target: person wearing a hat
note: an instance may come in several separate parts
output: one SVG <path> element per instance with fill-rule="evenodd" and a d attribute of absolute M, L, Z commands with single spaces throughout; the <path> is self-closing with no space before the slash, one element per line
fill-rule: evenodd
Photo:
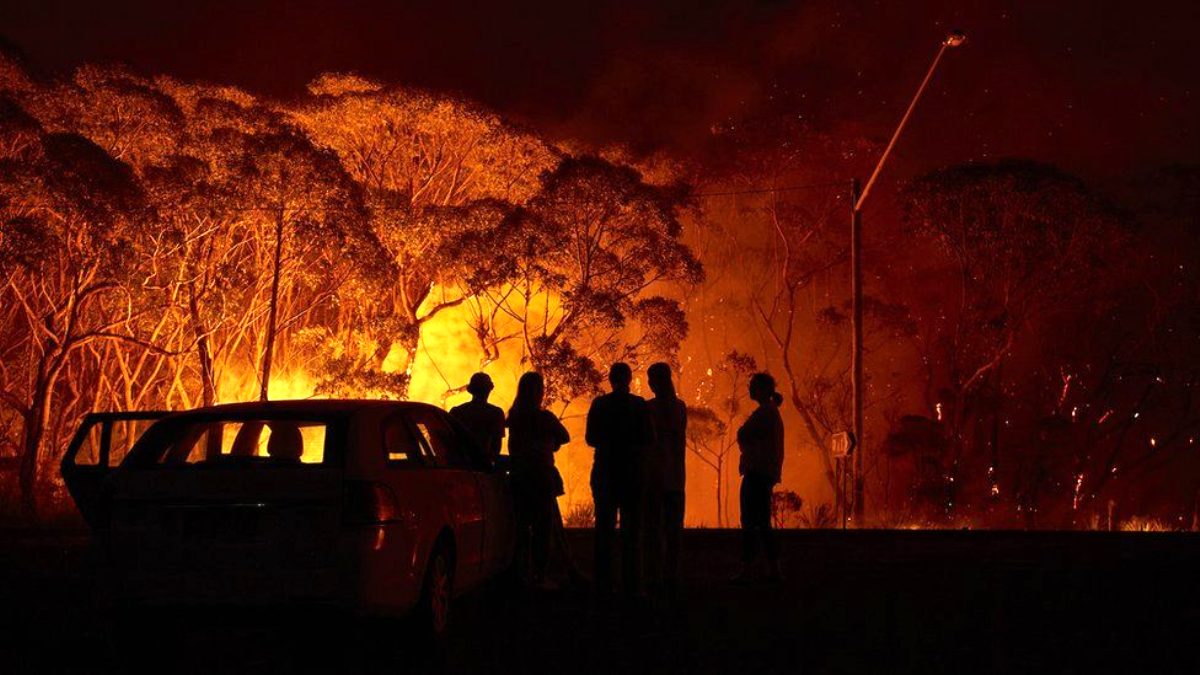
<path fill-rule="evenodd" d="M 492 380 L 486 373 L 479 372 L 472 375 L 466 388 L 472 396 L 472 400 L 450 409 L 450 414 L 468 430 L 490 459 L 494 460 L 500 455 L 502 440 L 505 434 L 505 414 L 500 407 L 488 403 L 488 399 L 494 387 Z"/>

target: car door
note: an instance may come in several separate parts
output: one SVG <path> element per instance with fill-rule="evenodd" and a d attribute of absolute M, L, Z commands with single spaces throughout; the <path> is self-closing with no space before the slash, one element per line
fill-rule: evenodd
<path fill-rule="evenodd" d="M 508 568 L 512 561 L 515 538 L 515 528 L 512 499 L 508 478 L 497 468 L 490 468 L 476 473 L 476 479 L 480 487 L 484 510 L 484 542 L 483 565 L 485 575 L 494 575 Z"/>
<path fill-rule="evenodd" d="M 512 560 L 515 542 L 515 522 L 510 483 L 505 470 L 507 463 L 496 459 L 507 460 L 507 456 L 494 459 L 478 443 L 466 428 L 451 416 L 450 421 L 457 435 L 462 441 L 473 467 L 475 477 L 480 489 L 484 513 L 484 541 L 482 559 L 483 575 L 492 576 L 508 568 Z"/>
<path fill-rule="evenodd" d="M 165 411 L 131 411 L 126 412 L 92 413 L 85 416 L 61 460 L 60 469 L 65 484 L 84 520 L 94 529 L 108 526 L 111 504 L 106 479 L 120 463 L 133 445 L 151 423 L 169 414 Z"/>
<path fill-rule="evenodd" d="M 412 409 L 409 418 L 418 439 L 431 461 L 432 467 L 428 473 L 430 481 L 436 481 L 445 507 L 454 528 L 458 561 L 457 568 L 462 588 L 471 585 L 482 576 L 485 522 L 482 495 L 470 457 L 447 415 L 438 409 L 421 407 Z"/>
<path fill-rule="evenodd" d="M 429 550 L 440 529 L 442 510 L 438 502 L 441 491 L 430 484 L 427 460 L 405 412 L 400 411 L 384 416 L 379 427 L 379 435 L 382 446 L 380 476 L 394 500 L 395 508 L 390 521 L 378 523 L 372 549 L 384 559 L 382 576 L 373 596 L 386 601 L 388 592 L 396 593 L 389 601 L 398 606 L 409 606 L 417 600 Z"/>

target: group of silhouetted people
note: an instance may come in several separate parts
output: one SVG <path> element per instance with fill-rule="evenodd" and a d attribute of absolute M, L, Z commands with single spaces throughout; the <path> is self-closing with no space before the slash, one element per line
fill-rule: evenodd
<path fill-rule="evenodd" d="M 602 595 L 614 592 L 614 558 L 618 535 L 621 549 L 621 589 L 630 594 L 642 593 L 644 580 L 660 592 L 673 593 L 677 585 L 681 533 L 684 525 L 687 435 L 687 407 L 676 393 L 669 364 L 659 362 L 647 369 L 647 380 L 654 397 L 647 400 L 630 392 L 634 373 L 627 363 L 615 363 L 608 372 L 611 391 L 593 400 L 586 421 L 586 443 L 595 449 L 590 481 L 594 503 L 595 535 L 595 586 Z M 545 383 L 540 373 L 528 372 L 521 376 L 509 415 L 487 401 L 494 384 L 484 372 L 473 375 L 467 387 L 473 399 L 449 411 L 493 458 L 498 457 L 506 428 L 509 435 L 510 472 L 517 527 L 517 572 L 536 586 L 546 586 L 551 546 L 557 543 L 570 573 L 576 574 L 567 549 L 556 498 L 564 493 L 563 480 L 555 465 L 554 455 L 571 437 L 557 416 L 544 408 Z M 735 581 L 752 580 L 760 548 L 765 552 L 767 579 L 781 578 L 772 522 L 772 492 L 781 475 L 783 459 L 783 425 L 779 409 L 782 399 L 770 374 L 758 373 L 750 379 L 749 394 L 758 406 L 738 430 L 741 517 L 743 533 L 743 566 Z"/>

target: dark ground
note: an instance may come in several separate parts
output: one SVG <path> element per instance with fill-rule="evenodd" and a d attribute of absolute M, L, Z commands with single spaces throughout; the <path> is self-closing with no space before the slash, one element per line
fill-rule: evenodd
<path fill-rule="evenodd" d="M 798 531 L 785 534 L 786 583 L 738 587 L 725 581 L 736 566 L 737 532 L 689 531 L 685 537 L 685 583 L 677 602 L 632 601 L 599 608 L 584 589 L 509 595 L 493 590 L 473 594 L 458 606 L 454 633 L 438 657 L 408 637 L 407 625 L 354 621 L 340 616 L 287 609 L 265 615 L 238 610 L 200 615 L 178 612 L 117 620 L 91 608 L 88 575 L 90 554 L 86 535 L 0 530 L 0 673 L 124 672 L 138 666 L 155 673 L 297 672 L 362 673 L 422 670 L 494 673 L 798 673 L 1000 673 L 1200 672 L 1197 642 L 1200 618 L 1200 536 L 1184 534 L 1044 533 L 925 531 Z M 590 536 L 571 533 L 577 559 L 590 560 Z M 153 652 L 131 660 L 132 645 L 158 644 Z"/>

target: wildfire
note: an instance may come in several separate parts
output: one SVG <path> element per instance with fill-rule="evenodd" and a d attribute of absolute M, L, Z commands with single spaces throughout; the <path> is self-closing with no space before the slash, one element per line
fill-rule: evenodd
<path fill-rule="evenodd" d="M 273 375 L 269 383 L 268 396 L 271 400 L 288 400 L 318 398 L 325 398 L 317 394 L 317 382 L 309 373 L 298 369 L 290 369 Z M 260 383 L 256 371 L 229 369 L 221 373 L 217 383 L 217 403 L 252 401 L 258 399 Z"/>
<path fill-rule="evenodd" d="M 530 367 L 518 342 L 511 341 L 511 348 L 499 349 L 490 360 L 483 357 L 470 312 L 464 304 L 441 313 L 423 325 L 415 359 L 409 360 L 407 350 L 397 344 L 390 348 L 382 366 L 384 373 L 407 372 L 410 376 L 408 400 L 424 402 L 448 409 L 470 399 L 464 388 L 471 375 L 482 369 L 491 374 L 496 387 L 488 400 L 506 411 L 515 396 L 517 379 Z M 591 498 L 584 478 L 590 465 L 590 454 L 581 442 L 583 430 L 581 424 L 584 401 L 568 408 L 565 421 L 575 440 L 558 454 L 556 462 L 567 483 L 568 493 L 564 498 L 564 511 L 569 511 L 574 504 Z M 315 374 L 300 367 L 292 366 L 273 373 L 268 390 L 270 400 L 327 398 L 319 392 L 319 381 Z M 260 384 L 257 371 L 249 369 L 226 369 L 217 382 L 218 402 L 252 401 L 258 399 Z M 344 394 L 349 397 L 372 397 L 371 391 L 351 391 Z M 551 311 L 558 311 L 552 304 Z"/>
<path fill-rule="evenodd" d="M 507 409 L 522 371 L 540 369 L 549 382 L 549 404 L 576 439 L 557 456 L 571 504 L 586 499 L 591 452 L 582 442 L 582 415 L 609 362 L 627 360 L 640 371 L 659 358 L 679 365 L 679 390 L 695 413 L 686 441 L 699 504 L 715 496 L 717 524 L 732 522 L 726 498 L 736 478 L 736 428 L 751 410 L 744 386 L 750 372 L 769 369 L 784 388 L 788 483 L 815 507 L 837 490 L 828 436 L 850 425 L 843 283 L 827 273 L 846 243 L 841 210 L 847 186 L 758 189 L 810 175 L 845 175 L 847 152 L 866 141 L 788 127 L 729 127 L 704 171 L 683 171 L 668 154 L 650 161 L 613 148 L 592 151 L 509 122 L 471 101 L 326 73 L 292 101 L 259 100 L 243 91 L 86 65 L 60 82 L 38 81 L 0 55 L 0 209 L 3 222 L 0 366 L 0 464 L 20 463 L 20 497 L 32 507 L 76 420 L 94 410 L 188 409 L 205 403 L 333 397 L 402 397 L 448 408 L 465 401 L 469 375 L 485 370 L 496 384 L 490 402 Z M 1040 462 L 1023 462 L 1025 437 L 1056 471 L 1041 506 L 1069 516 L 1065 494 L 1081 509 L 1085 474 L 1094 493 L 1124 465 L 1121 488 L 1142 480 L 1142 464 L 1120 447 L 1126 440 L 1158 455 L 1194 446 L 1195 419 L 1169 427 L 1170 396 L 1192 403 L 1179 378 L 1178 354 L 1153 355 L 1153 370 L 1095 378 L 1113 386 L 1089 387 L 1103 357 L 1069 338 L 1091 325 L 1071 326 L 1057 370 L 1035 358 L 1042 298 L 1071 307 L 1082 268 L 1127 250 L 1119 228 L 1081 182 L 1034 163 L 948 166 L 912 181 L 898 193 L 904 231 L 925 243 L 891 252 L 932 280 L 967 269 L 956 299 L 902 287 L 871 300 L 863 358 L 874 372 L 861 456 L 872 456 L 891 435 L 901 440 L 863 478 L 868 503 L 896 509 L 883 495 L 919 494 L 922 507 L 952 515 L 988 499 L 987 513 L 1006 511 L 999 495 L 1019 500 L 1028 481 L 1041 481 Z M 1194 288 L 1161 287 L 1162 317 L 1191 304 Z M 1094 419 L 1109 434 L 1060 434 L 1058 422 Z M 1186 473 L 1160 457 L 1154 479 L 1175 480 Z M 1165 392 L 1137 399 L 1124 389 L 1150 380 Z M 780 157 L 772 136 L 802 143 Z M 936 404 L 907 417 L 903 408 L 918 400 Z M 1021 403 L 1034 392 L 1055 407 Z M 675 185 L 699 175 L 714 185 Z M 1125 297 L 1094 298 L 1124 309 Z"/>

